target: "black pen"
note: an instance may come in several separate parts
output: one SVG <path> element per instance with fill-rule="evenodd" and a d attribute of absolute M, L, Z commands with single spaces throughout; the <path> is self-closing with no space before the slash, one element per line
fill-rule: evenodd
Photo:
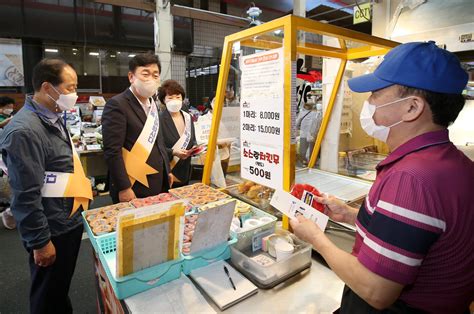
<path fill-rule="evenodd" d="M 227 276 L 228 277 L 231 284 L 234 290 L 236 290 L 236 288 L 232 279 L 230 276 L 229 272 L 226 266 L 224 264 L 224 270 Z"/>

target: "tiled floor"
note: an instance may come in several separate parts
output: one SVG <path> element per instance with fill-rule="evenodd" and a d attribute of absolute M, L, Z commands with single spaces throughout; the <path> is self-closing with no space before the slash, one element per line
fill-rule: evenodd
<path fill-rule="evenodd" d="M 28 313 L 29 277 L 27 254 L 23 247 L 17 230 L 6 230 L 0 222 L 0 314 L 15 313 Z M 70 290 L 70 296 L 75 313 L 97 313 L 96 302 L 96 292 L 95 279 L 93 270 L 92 249 L 91 245 L 86 236 L 81 245 L 80 252 Z M 95 200 L 94 207 L 99 207 L 110 203 L 109 197 Z"/>

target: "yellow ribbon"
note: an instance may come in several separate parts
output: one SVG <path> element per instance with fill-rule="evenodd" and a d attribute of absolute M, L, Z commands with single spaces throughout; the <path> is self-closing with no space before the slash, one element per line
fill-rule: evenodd
<path fill-rule="evenodd" d="M 83 210 L 88 210 L 89 205 L 89 201 L 93 199 L 91 184 L 90 180 L 86 177 L 81 163 L 79 157 L 74 150 L 73 156 L 73 160 L 74 172 L 69 177 L 67 185 L 64 193 L 64 197 L 74 197 L 74 201 L 73 206 L 71 213 L 69 217 L 72 217 L 75 212 L 82 206 Z"/>
<path fill-rule="evenodd" d="M 137 181 L 149 188 L 149 184 L 147 179 L 147 175 L 155 174 L 159 172 L 152 167 L 147 164 L 146 162 L 149 156 L 149 154 L 146 150 L 140 143 L 136 142 L 130 151 L 122 147 L 122 153 L 125 166 L 128 175 L 132 186 Z"/>

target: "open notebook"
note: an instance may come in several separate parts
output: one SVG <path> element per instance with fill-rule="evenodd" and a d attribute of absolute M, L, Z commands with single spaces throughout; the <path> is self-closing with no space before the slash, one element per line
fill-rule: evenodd
<path fill-rule="evenodd" d="M 218 261 L 207 266 L 194 270 L 190 274 L 191 277 L 212 300 L 219 308 L 220 310 L 224 310 L 229 307 L 249 297 L 258 292 L 258 288 L 251 282 L 242 275 L 231 266 L 223 261 Z M 226 266 L 237 290 L 234 290 L 224 270 L 224 265 Z"/>

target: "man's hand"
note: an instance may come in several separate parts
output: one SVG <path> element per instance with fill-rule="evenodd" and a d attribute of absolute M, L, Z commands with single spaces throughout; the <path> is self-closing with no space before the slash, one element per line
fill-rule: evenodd
<path fill-rule="evenodd" d="M 171 173 L 168 174 L 169 180 L 169 186 L 171 189 L 175 181 L 175 176 Z"/>
<path fill-rule="evenodd" d="M 120 191 L 118 197 L 119 195 L 119 201 L 122 202 L 128 202 L 134 199 L 136 199 L 136 196 L 132 188 L 128 188 L 128 189 Z"/>
<path fill-rule="evenodd" d="M 342 201 L 338 199 L 332 195 L 327 195 L 323 193 L 320 197 L 315 196 L 315 200 L 320 203 L 324 205 L 325 209 L 324 213 L 334 220 L 340 222 L 344 222 L 352 224 L 355 224 L 355 220 L 357 215 L 358 210 L 347 205 Z"/>
<path fill-rule="evenodd" d="M 56 251 L 54 245 L 50 240 L 45 246 L 39 249 L 33 250 L 35 264 L 41 267 L 46 267 L 50 266 L 55 263 L 56 255 Z"/>
<path fill-rule="evenodd" d="M 189 150 L 181 149 L 173 149 L 173 156 L 176 156 L 181 159 L 184 160 L 188 158 L 190 154 L 190 152 Z"/>
<path fill-rule="evenodd" d="M 290 220 L 290 224 L 292 228 L 295 235 L 302 240 L 307 242 L 313 245 L 314 249 L 318 251 L 321 246 L 325 244 L 329 241 L 322 230 L 312 221 L 308 219 L 301 215 L 296 218 Z"/>

